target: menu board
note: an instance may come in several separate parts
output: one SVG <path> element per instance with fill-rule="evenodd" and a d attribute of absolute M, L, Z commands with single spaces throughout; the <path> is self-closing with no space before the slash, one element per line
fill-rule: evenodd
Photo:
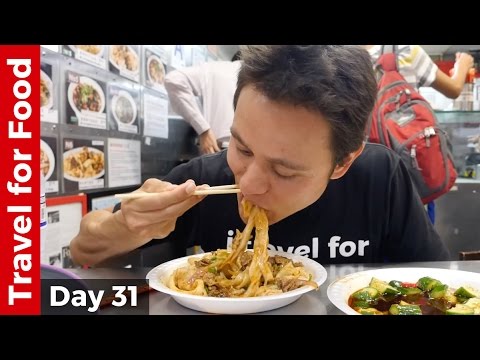
<path fill-rule="evenodd" d="M 144 128 L 143 132 L 144 136 L 149 136 L 167 139 L 169 134 L 168 123 L 168 100 L 167 98 L 144 93 Z"/>
<path fill-rule="evenodd" d="M 141 146 L 140 141 L 132 140 L 109 138 L 108 141 L 108 152 L 109 164 L 108 169 L 109 183 L 109 187 L 118 187 L 123 186 L 136 185 L 141 183 Z"/>
<path fill-rule="evenodd" d="M 45 231 L 45 236 L 42 236 L 40 245 L 41 263 L 66 268 L 73 268 L 74 264 L 71 256 L 70 247 L 70 241 L 79 231 L 81 219 L 86 213 L 86 194 L 79 194 L 77 195 L 65 196 L 61 197 L 47 198 L 46 202 L 47 224 Z"/>

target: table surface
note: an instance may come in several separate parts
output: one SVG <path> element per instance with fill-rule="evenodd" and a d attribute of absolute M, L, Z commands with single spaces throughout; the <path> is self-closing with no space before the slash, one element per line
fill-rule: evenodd
<path fill-rule="evenodd" d="M 303 295 L 296 301 L 286 306 L 277 309 L 259 313 L 263 315 L 339 315 L 344 314 L 327 298 L 327 287 L 335 280 L 346 275 L 356 272 L 375 269 L 416 267 L 458 270 L 480 273 L 480 261 L 443 261 L 441 262 L 420 262 L 389 264 L 359 264 L 325 265 L 328 275 L 327 280 L 323 283 L 318 291 L 312 291 Z M 149 315 L 200 315 L 205 313 L 195 311 L 180 305 L 171 297 L 156 290 L 152 290 L 138 295 L 138 302 L 148 302 Z M 68 269 L 84 279 L 143 279 L 152 268 L 94 268 L 92 269 Z M 125 314 L 124 309 L 112 306 L 106 306 L 101 309 L 101 314 Z"/>

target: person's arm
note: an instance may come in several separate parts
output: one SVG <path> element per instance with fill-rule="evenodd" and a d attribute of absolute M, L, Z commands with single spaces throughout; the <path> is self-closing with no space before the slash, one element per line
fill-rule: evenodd
<path fill-rule="evenodd" d="M 200 149 L 201 153 L 212 153 L 220 151 L 217 143 L 216 136 L 210 128 L 210 125 L 203 115 L 199 107 L 195 98 L 197 96 L 202 96 L 202 90 L 204 78 L 203 71 L 206 71 L 201 67 L 192 67 L 173 71 L 167 74 L 165 81 L 165 86 L 167 90 L 172 108 L 177 113 L 191 125 L 199 136 Z"/>
<path fill-rule="evenodd" d="M 392 175 L 388 192 L 389 196 L 385 213 L 387 217 L 386 228 L 386 232 L 383 245 L 383 252 L 386 256 L 385 260 L 391 262 L 435 261 L 448 260 L 450 255 L 447 248 L 440 238 L 428 217 L 427 213 L 411 180 L 408 171 L 402 161 L 399 161 Z"/>
<path fill-rule="evenodd" d="M 85 265 L 95 265 L 110 258 L 127 253 L 145 244 L 154 238 L 164 239 L 175 229 L 177 219 L 189 209 L 201 201 L 204 197 L 191 195 L 196 188 L 195 183 L 191 180 L 179 185 L 175 185 L 155 179 L 149 179 L 142 185 L 138 191 L 159 193 L 153 196 L 122 201 L 121 209 L 113 214 L 111 209 L 93 211 L 83 217 L 80 226 L 80 231 L 70 244 L 71 255 L 76 264 Z"/>
<path fill-rule="evenodd" d="M 457 98 L 461 93 L 463 89 L 467 75 L 469 71 L 474 65 L 474 61 L 472 56 L 466 53 L 457 53 L 456 62 L 454 67 L 455 71 L 452 77 L 449 76 L 439 69 L 437 70 L 436 77 L 435 81 L 431 85 L 434 89 L 440 92 L 446 96 L 453 99 Z"/>

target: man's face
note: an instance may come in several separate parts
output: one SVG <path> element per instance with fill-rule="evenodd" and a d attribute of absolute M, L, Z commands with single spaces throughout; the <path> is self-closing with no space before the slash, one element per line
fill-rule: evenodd
<path fill-rule="evenodd" d="M 232 135 L 227 155 L 228 163 L 242 191 L 237 195 L 240 216 L 246 222 L 240 203 L 243 198 L 266 210 L 270 225 L 277 222 L 312 204 L 323 194 L 330 178 L 339 178 L 337 171 L 338 167 L 334 167 L 333 155 L 330 144 L 331 131 L 327 122 L 321 115 L 299 107 L 273 102 L 249 85 L 243 89 L 239 97 L 232 127 Z"/>

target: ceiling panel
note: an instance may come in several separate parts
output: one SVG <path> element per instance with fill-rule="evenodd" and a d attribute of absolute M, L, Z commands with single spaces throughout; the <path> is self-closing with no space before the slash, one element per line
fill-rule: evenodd
<path fill-rule="evenodd" d="M 458 51 L 461 52 L 469 51 L 474 50 L 480 50 L 480 45 L 421 45 L 429 55 L 453 54 Z"/>

